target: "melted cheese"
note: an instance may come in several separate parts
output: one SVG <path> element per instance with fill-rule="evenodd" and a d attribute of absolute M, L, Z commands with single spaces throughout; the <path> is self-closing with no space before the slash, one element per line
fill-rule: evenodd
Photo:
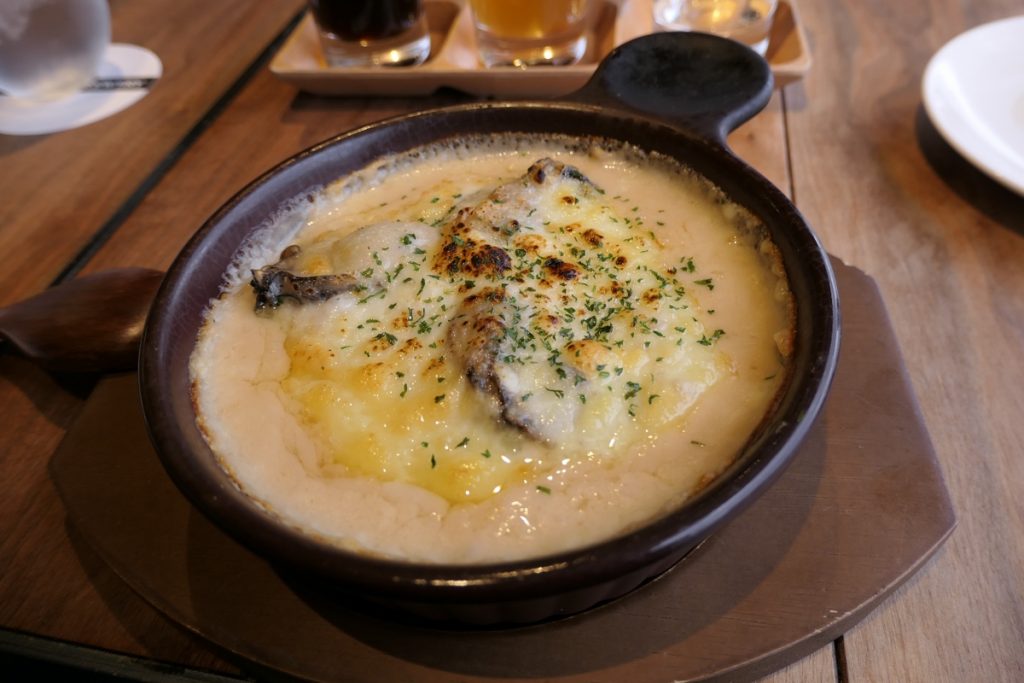
<path fill-rule="evenodd" d="M 368 190 L 362 176 L 326 189 L 294 238 L 303 251 L 288 264 L 303 275 L 349 273 L 360 278 L 357 289 L 317 304 L 283 304 L 266 316 L 252 313 L 254 294 L 244 286 L 231 287 L 213 307 L 193 360 L 198 402 L 210 441 L 243 488 L 291 520 L 363 551 L 435 561 L 486 561 L 548 552 L 605 538 L 682 501 L 725 467 L 764 413 L 784 377 L 790 301 L 769 243 L 738 208 L 717 201 L 711 188 L 681 171 L 624 154 L 590 153 L 542 140 L 528 150 L 442 155 L 392 169 Z M 473 379 L 474 343 L 495 356 L 486 382 Z M 541 183 L 524 174 L 537 158 L 557 157 Z M 596 185 L 571 172 L 555 174 L 563 162 L 577 165 Z M 219 370 L 229 354 L 235 367 Z"/>

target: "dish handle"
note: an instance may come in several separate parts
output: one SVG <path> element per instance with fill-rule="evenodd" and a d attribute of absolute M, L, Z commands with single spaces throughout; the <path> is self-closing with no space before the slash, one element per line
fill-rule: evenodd
<path fill-rule="evenodd" d="M 643 36 L 618 46 L 601 62 L 591 79 L 580 89 L 568 96 L 573 101 L 593 104 L 651 117 L 724 146 L 727 134 L 762 110 L 772 96 L 773 74 L 765 59 L 741 43 L 709 34 L 685 32 L 666 32 Z"/>
<path fill-rule="evenodd" d="M 133 370 L 137 363 L 139 342 L 150 306 L 165 273 L 144 268 L 121 268 L 103 271 L 64 282 L 33 297 L 0 309 L 0 353 L 8 346 L 47 370 L 63 373 L 68 372 L 102 373 Z"/>

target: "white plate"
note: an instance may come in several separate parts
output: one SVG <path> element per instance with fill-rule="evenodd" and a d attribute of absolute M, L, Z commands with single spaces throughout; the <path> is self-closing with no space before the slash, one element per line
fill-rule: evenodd
<path fill-rule="evenodd" d="M 923 97 L 926 110 L 936 127 L 949 143 L 967 159 L 994 178 L 1024 196 L 1024 15 L 991 23 L 972 29 L 953 39 L 937 52 L 926 68 L 923 80 Z"/>
<path fill-rule="evenodd" d="M 102 119 L 124 110 L 144 97 L 152 83 L 162 75 L 162 63 L 158 56 L 146 48 L 124 44 L 113 44 L 108 46 L 96 75 L 100 79 L 130 79 L 146 84 L 128 89 L 99 89 L 82 91 L 58 100 L 39 102 L 28 101 L 0 95 L 0 135 L 40 135 L 77 128 Z"/>

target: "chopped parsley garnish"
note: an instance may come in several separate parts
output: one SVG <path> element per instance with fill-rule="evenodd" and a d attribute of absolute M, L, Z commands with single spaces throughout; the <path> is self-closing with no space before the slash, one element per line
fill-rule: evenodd
<path fill-rule="evenodd" d="M 373 299 L 378 297 L 382 297 L 386 294 L 386 290 L 381 289 L 359 300 L 358 303 L 362 304 L 367 302 Z"/>
<path fill-rule="evenodd" d="M 627 388 L 627 392 L 624 394 L 624 398 L 628 400 L 634 397 L 639 393 L 642 388 L 640 384 L 632 381 L 627 381 L 626 384 Z"/>
<path fill-rule="evenodd" d="M 720 329 L 716 329 L 709 338 L 707 335 L 702 335 L 702 336 L 698 343 L 706 346 L 710 346 L 716 341 L 723 335 L 725 334 L 724 330 Z"/>

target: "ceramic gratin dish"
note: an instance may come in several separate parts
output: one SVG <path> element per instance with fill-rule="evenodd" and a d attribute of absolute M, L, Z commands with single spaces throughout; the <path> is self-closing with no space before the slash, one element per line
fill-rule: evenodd
<path fill-rule="evenodd" d="M 147 322 L 140 354 L 141 396 L 151 438 L 171 478 L 197 508 L 225 531 L 279 567 L 372 603 L 433 620 L 489 624 L 527 623 L 574 613 L 623 595 L 673 566 L 691 549 L 752 502 L 787 466 L 823 405 L 836 367 L 839 342 L 839 304 L 833 271 L 817 237 L 785 195 L 726 148 L 725 135 L 764 107 L 772 91 L 772 74 L 764 59 L 738 43 L 703 34 L 664 33 L 638 38 L 610 52 L 587 85 L 563 101 L 479 102 L 402 116 L 349 131 L 292 157 L 250 184 L 215 213 L 179 254 L 161 286 Z M 790 377 L 770 411 L 731 466 L 685 505 L 620 537 L 553 556 L 489 565 L 428 565 L 374 558 L 347 551 L 287 526 L 244 494 L 218 463 L 197 425 L 188 365 L 210 299 L 216 296 L 239 245 L 267 218 L 296 198 L 379 160 L 426 144 L 467 136 L 508 132 L 606 138 L 672 157 L 695 170 L 764 223 L 781 254 L 795 303 L 796 335 Z"/>

